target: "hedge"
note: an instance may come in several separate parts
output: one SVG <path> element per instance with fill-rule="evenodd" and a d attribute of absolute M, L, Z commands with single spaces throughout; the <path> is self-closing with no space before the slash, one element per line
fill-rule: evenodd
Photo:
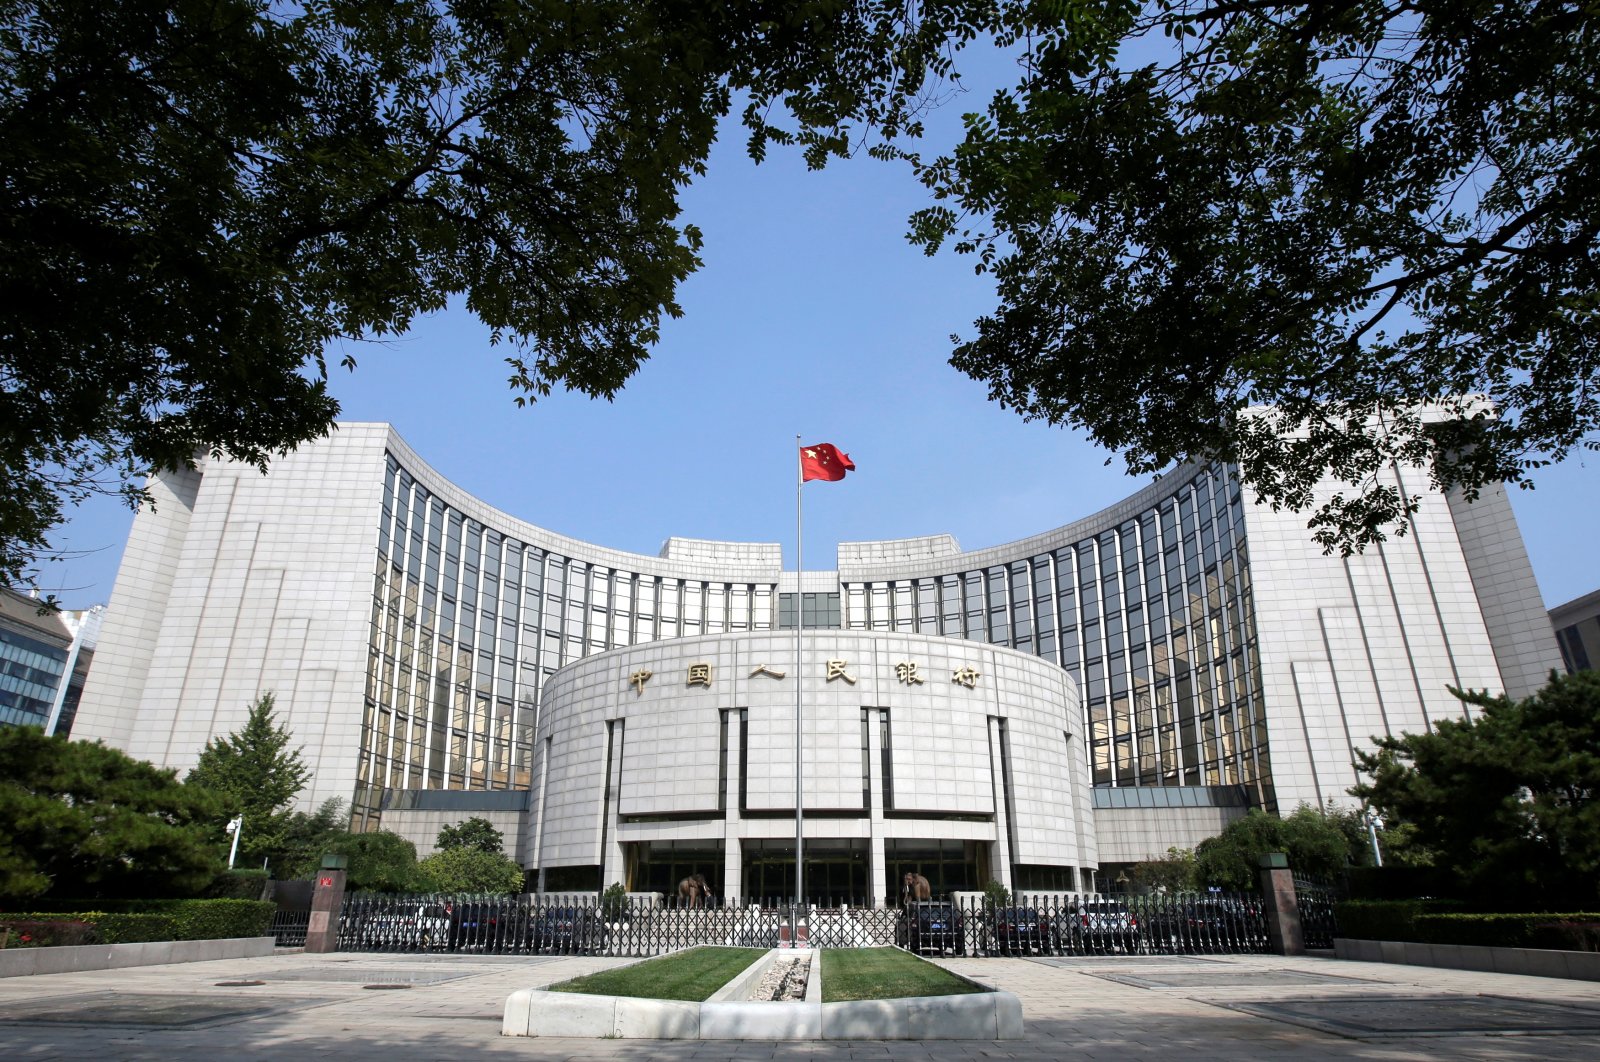
<path fill-rule="evenodd" d="M 108 901 L 61 904 L 69 910 L 57 912 L 21 912 L 0 917 L 0 928 L 22 923 L 85 923 L 92 927 L 91 939 L 79 943 L 131 943 L 155 941 L 220 939 L 267 935 L 276 906 L 269 902 L 234 899 L 197 900 Z"/>
<path fill-rule="evenodd" d="M 1414 920 L 1419 937 L 1424 943 L 1520 948 L 1591 951 L 1600 950 L 1600 912 L 1567 913 L 1466 914 L 1462 913 L 1436 913 L 1420 915 Z"/>
<path fill-rule="evenodd" d="M 1418 916 L 1458 908 L 1459 904 L 1452 901 L 1411 899 L 1407 900 L 1354 900 L 1341 902 L 1335 905 L 1335 914 L 1340 936 L 1355 939 L 1422 942 L 1416 923 Z"/>
<path fill-rule="evenodd" d="M 1587 912 L 1565 913 L 1463 913 L 1455 902 L 1435 900 L 1410 900 L 1402 901 L 1349 901 L 1337 904 L 1336 913 L 1341 936 L 1353 939 L 1384 940 L 1436 944 L 1592 951 L 1600 950 L 1600 914 Z"/>
<path fill-rule="evenodd" d="M 95 938 L 94 926 L 79 919 L 55 921 L 45 920 L 11 919 L 0 920 L 0 949 L 58 946 L 73 946 L 93 943 Z"/>

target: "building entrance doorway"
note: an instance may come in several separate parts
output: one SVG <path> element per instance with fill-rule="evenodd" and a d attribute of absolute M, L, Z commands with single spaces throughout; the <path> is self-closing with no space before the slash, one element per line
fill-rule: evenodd
<path fill-rule="evenodd" d="M 701 841 L 655 841 L 625 844 L 628 886 L 630 891 L 660 893 L 668 904 L 677 903 L 679 882 L 695 874 L 703 874 L 714 893 L 712 905 L 721 906 L 724 894 L 724 863 L 722 847 L 718 844 Z"/>
<path fill-rule="evenodd" d="M 954 891 L 976 891 L 990 875 L 988 864 L 988 846 L 986 842 L 943 839 L 891 839 L 886 841 L 885 855 L 888 896 L 884 897 L 891 905 L 899 903 L 904 875 L 908 872 L 921 874 L 928 879 L 934 898 L 944 898 Z"/>
<path fill-rule="evenodd" d="M 865 839 L 807 839 L 805 847 L 805 900 L 822 905 L 863 904 L 871 894 L 869 845 Z M 756 839 L 743 841 L 743 894 L 745 903 L 779 904 L 793 901 L 795 894 L 795 848 L 793 840 Z"/>

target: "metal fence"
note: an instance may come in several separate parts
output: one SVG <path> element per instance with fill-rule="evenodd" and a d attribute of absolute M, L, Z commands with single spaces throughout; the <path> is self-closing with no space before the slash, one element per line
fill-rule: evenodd
<path fill-rule="evenodd" d="M 1333 949 L 1333 939 L 1338 933 L 1334 906 L 1340 896 L 1336 887 L 1327 883 L 1296 879 L 1295 886 L 1304 945 L 1309 949 Z"/>
<path fill-rule="evenodd" d="M 787 938 L 800 910 L 808 944 L 826 947 L 895 945 L 926 954 L 977 956 L 1260 953 L 1268 949 L 1266 918 L 1258 895 L 1213 893 L 1200 895 L 1153 895 L 1115 898 L 1083 895 L 1031 895 L 1000 907 L 975 899 L 917 902 L 890 908 L 846 905 L 798 908 L 791 902 L 754 903 L 743 907 L 683 907 L 565 898 L 354 895 L 346 899 L 340 922 L 339 948 L 351 951 L 648 956 L 698 944 L 774 947 Z M 278 943 L 287 944 L 297 927 L 287 923 Z"/>
<path fill-rule="evenodd" d="M 280 907 L 275 911 L 270 931 L 276 947 L 300 947 L 305 945 L 310 913 L 309 909 L 293 909 Z"/>

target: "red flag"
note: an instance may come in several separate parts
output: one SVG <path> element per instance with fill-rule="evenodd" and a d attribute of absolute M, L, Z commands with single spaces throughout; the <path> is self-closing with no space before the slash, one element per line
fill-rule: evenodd
<path fill-rule="evenodd" d="M 829 442 L 801 447 L 802 481 L 818 480 L 833 481 L 843 480 L 847 471 L 854 471 L 856 467 L 848 455 Z"/>

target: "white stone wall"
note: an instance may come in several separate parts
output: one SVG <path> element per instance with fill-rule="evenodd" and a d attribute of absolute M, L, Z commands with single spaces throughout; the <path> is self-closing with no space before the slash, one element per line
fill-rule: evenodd
<path fill-rule="evenodd" d="M 1548 683 L 1551 670 L 1565 670 L 1558 645 L 1553 636 L 1549 614 L 1546 610 L 1503 483 L 1484 488 L 1477 499 L 1469 503 L 1460 490 L 1448 494 L 1449 506 L 1465 556 L 1475 596 L 1483 612 L 1503 683 L 1503 692 L 1514 698 L 1525 698 Z"/>
<path fill-rule="evenodd" d="M 1349 558 L 1326 554 L 1310 538 L 1305 515 L 1254 506 L 1246 508 L 1247 535 L 1273 774 L 1280 808 L 1286 813 L 1302 801 L 1320 805 L 1330 798 L 1350 803 L 1346 790 L 1356 782 L 1355 749 L 1370 750 L 1374 736 L 1421 731 L 1434 719 L 1461 716 L 1462 708 L 1447 687 L 1503 689 L 1504 684 L 1451 506 L 1440 493 L 1428 491 L 1425 473 L 1414 469 L 1388 473 L 1403 491 L 1421 494 L 1421 507 L 1407 531 Z"/>
<path fill-rule="evenodd" d="M 502 854 L 520 863 L 524 861 L 521 846 L 521 829 L 525 814 L 517 811 L 477 810 L 401 810 L 392 808 L 384 811 L 382 819 L 383 829 L 393 832 L 410 841 L 416 846 L 418 858 L 424 858 L 436 852 L 439 832 L 446 826 L 455 826 L 470 818 L 483 818 L 501 832 L 503 840 Z"/>
<path fill-rule="evenodd" d="M 1099 847 L 1099 858 L 1102 863 L 1130 863 L 1163 858 L 1171 847 L 1193 849 L 1201 841 L 1217 835 L 1231 822 L 1245 815 L 1244 807 L 1165 807 L 1161 808 L 1096 808 L 1093 816 Z"/>
<path fill-rule="evenodd" d="M 143 759 L 184 772 L 192 766 L 207 740 L 237 730 L 262 692 L 275 694 L 280 721 L 294 734 L 313 776 L 298 805 L 310 810 L 329 798 L 352 799 L 360 742 L 374 563 L 388 431 L 385 425 L 346 425 L 334 434 L 275 461 L 270 477 L 248 466 L 213 460 L 201 464 L 187 521 L 180 505 L 165 505 L 136 517 L 135 530 L 113 599 L 126 605 L 109 615 L 101 642 L 124 660 L 136 649 L 149 655 L 142 684 L 128 664 L 98 672 L 85 692 L 76 737 L 100 737 Z M 173 484 L 188 487 L 194 480 L 180 476 Z"/>
<path fill-rule="evenodd" d="M 805 804 L 807 811 L 860 811 L 860 817 L 807 818 L 807 836 L 871 838 L 877 875 L 882 875 L 881 840 L 892 837 L 982 840 L 997 845 L 995 862 L 1077 866 L 1096 863 L 1076 688 L 1058 667 L 1028 655 L 991 646 L 913 635 L 807 632 L 802 649 Z M 563 668 L 546 685 L 538 741 L 550 751 L 535 783 L 538 812 L 528 821 L 525 851 L 542 868 L 604 864 L 612 881 L 622 842 L 634 840 L 780 838 L 793 836 L 792 819 L 767 817 L 742 819 L 739 806 L 739 708 L 748 710 L 746 800 L 751 812 L 793 812 L 795 790 L 795 643 L 792 633 L 722 635 L 664 641 L 596 655 Z M 879 709 L 890 712 L 893 815 L 884 815 Z M 1004 720 L 1010 759 L 1011 803 L 1004 807 L 999 730 L 993 720 Z M 863 802 L 861 709 L 869 709 L 868 762 L 873 793 Z M 726 797 L 718 790 L 722 712 L 730 719 Z M 711 687 L 690 683 L 690 666 L 709 664 Z M 898 663 L 915 663 L 921 683 L 901 681 L 895 671 Z M 699 821 L 623 821 L 630 816 L 692 816 Z M 972 689 L 954 680 L 956 670 L 971 667 L 978 673 Z M 829 660 L 843 661 L 847 678 L 826 679 Z M 608 749 L 614 787 L 609 808 L 604 802 Z M 950 815 L 991 816 L 989 821 L 956 821 Z M 649 671 L 642 690 L 630 679 Z M 1004 857 L 1014 835 L 1017 851 Z"/>
<path fill-rule="evenodd" d="M 153 478 L 146 486 L 151 498 L 137 513 L 124 553 L 97 646 L 95 660 L 87 678 L 74 725 L 74 739 L 98 739 L 114 747 L 128 749 L 181 559 L 195 500 L 201 485 L 201 471 L 182 470 Z"/>

